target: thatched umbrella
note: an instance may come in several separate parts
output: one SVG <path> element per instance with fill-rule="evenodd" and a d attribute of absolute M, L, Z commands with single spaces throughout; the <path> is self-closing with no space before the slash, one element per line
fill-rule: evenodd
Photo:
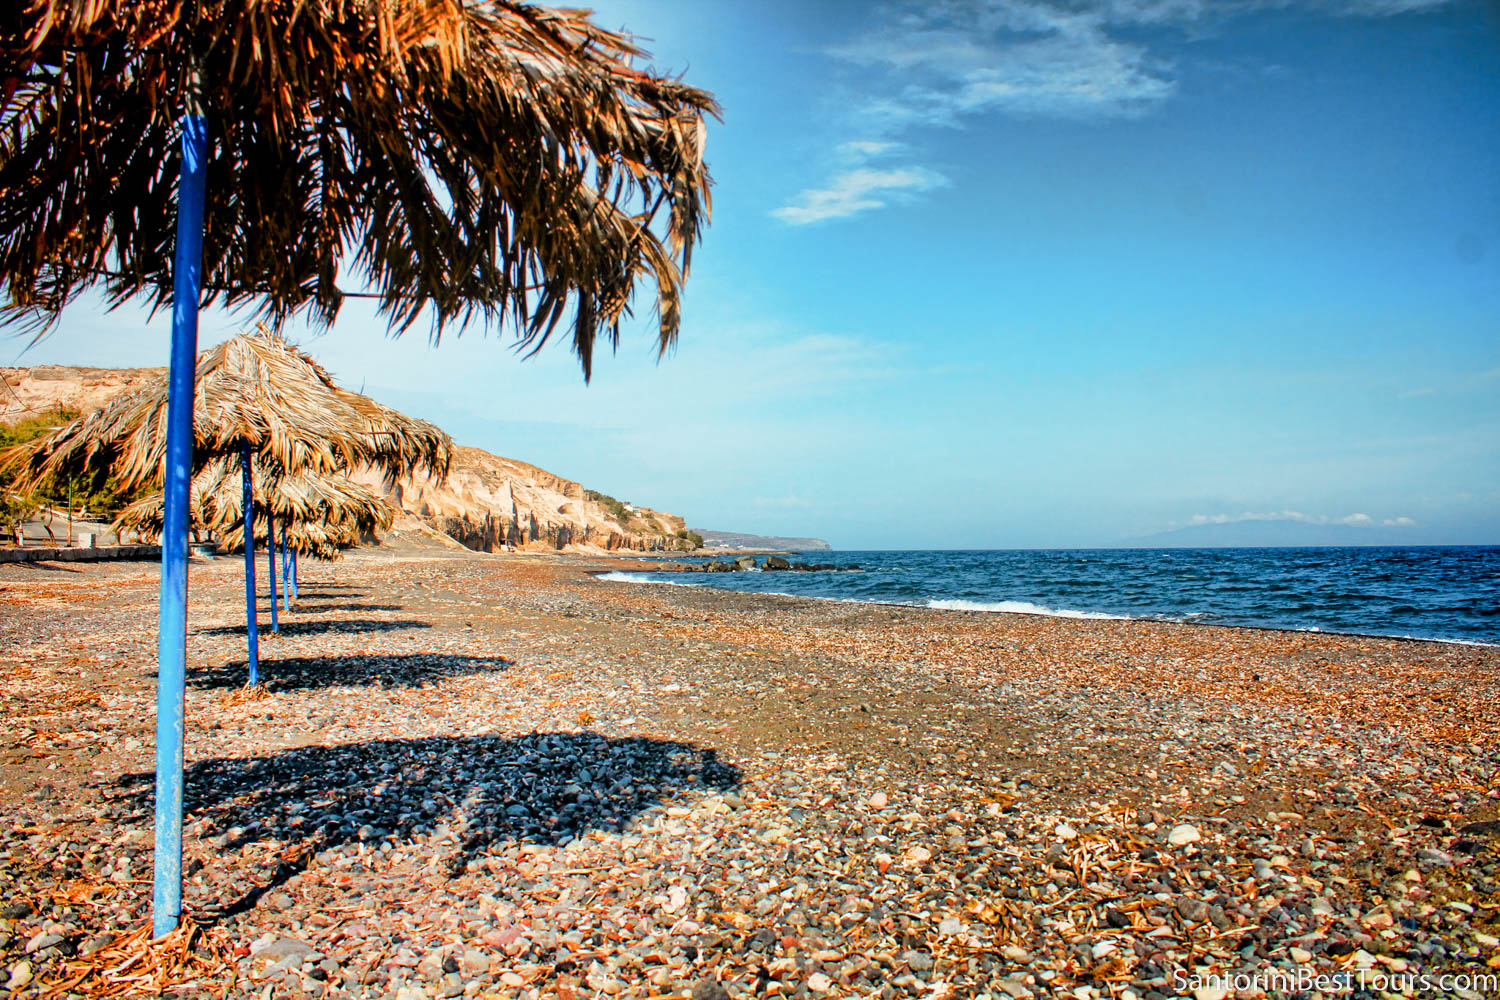
<path fill-rule="evenodd" d="M 499 0 L 12 0 L 0 13 L 0 290 L 44 326 L 78 293 L 97 282 L 114 302 L 142 294 L 160 306 L 172 302 L 178 167 L 195 152 L 180 150 L 169 122 L 182 112 L 211 121 L 214 148 L 204 179 L 202 284 L 207 301 L 257 304 L 274 321 L 304 309 L 317 321 L 331 323 L 348 292 L 337 284 L 341 261 L 401 331 L 430 309 L 435 331 L 450 320 L 511 318 L 524 344 L 539 346 L 560 322 L 571 321 L 573 346 L 587 374 L 599 333 L 614 343 L 638 278 L 652 285 L 662 351 L 677 337 L 683 279 L 709 207 L 703 117 L 717 110 L 710 94 L 634 65 L 642 54 L 626 36 L 597 28 L 583 11 L 555 10 Z"/>
<path fill-rule="evenodd" d="M 345 296 L 335 279 L 345 258 L 398 332 L 429 311 L 435 337 L 453 320 L 511 318 L 520 344 L 536 349 L 571 315 L 573 347 L 588 378 L 599 332 L 613 345 L 639 278 L 654 284 L 659 349 L 665 353 L 678 335 L 682 281 L 709 209 L 703 118 L 717 110 L 710 94 L 632 65 L 641 54 L 626 37 L 596 28 L 584 14 L 493 0 L 20 0 L 0 6 L 0 291 L 23 318 L 45 327 L 84 289 L 100 282 L 115 303 L 142 294 L 173 311 L 159 640 L 154 928 L 158 936 L 174 929 L 181 911 L 181 827 L 186 641 L 188 491 L 192 468 L 192 367 L 201 299 L 256 303 L 275 321 L 302 309 L 330 323 Z M 181 115 L 180 146 L 169 122 Z"/>
<path fill-rule="evenodd" d="M 198 356 L 194 382 L 194 475 L 237 459 L 247 444 L 259 468 L 278 476 L 304 472 L 333 474 L 367 465 L 378 466 L 396 478 L 424 468 L 444 477 L 451 457 L 452 439 L 433 424 L 400 414 L 362 395 L 345 390 L 311 357 L 274 334 L 262 332 L 232 338 Z M 23 483 L 108 472 L 126 489 L 160 481 L 166 457 L 170 385 L 166 373 L 135 390 L 117 395 L 105 405 L 11 452 L 5 460 Z"/>
<path fill-rule="evenodd" d="M 276 524 L 326 520 L 328 511 L 358 512 L 372 525 L 382 518 L 361 487 L 320 484 L 317 479 L 372 465 L 394 479 L 420 468 L 445 477 L 451 455 L 452 439 L 435 425 L 405 416 L 364 396 L 344 390 L 312 358 L 271 333 L 235 336 L 200 356 L 195 377 L 194 433 L 195 481 L 203 485 L 199 504 L 189 512 L 213 511 L 209 527 L 224 530 L 230 509 L 237 522 L 248 506 L 254 524 L 252 465 L 271 481 L 260 506 Z M 126 488 L 158 481 L 168 448 L 166 426 L 170 402 L 169 379 L 165 376 L 6 454 L 3 464 L 19 471 L 18 482 L 29 485 L 55 476 L 112 475 Z M 256 619 L 254 545 L 245 550 L 248 666 L 250 684 L 258 683 L 258 635 Z M 272 631 L 278 631 L 274 526 L 257 537 L 267 537 Z M 143 507 L 134 516 L 147 517 Z"/>
<path fill-rule="evenodd" d="M 268 480 L 264 475 L 259 479 L 254 504 L 269 513 L 267 521 L 255 521 L 255 539 L 270 542 L 270 530 L 277 529 L 291 551 L 326 560 L 338 559 L 343 550 L 357 544 L 363 537 L 389 528 L 398 512 L 388 500 L 365 485 L 340 475 L 302 473 Z M 215 462 L 194 478 L 191 507 L 193 528 L 211 532 L 228 551 L 240 550 L 243 544 L 243 500 L 240 471 L 227 461 Z M 157 540 L 161 534 L 164 516 L 163 495 L 155 494 L 128 505 L 115 520 L 115 530 L 132 530 L 146 540 Z"/>

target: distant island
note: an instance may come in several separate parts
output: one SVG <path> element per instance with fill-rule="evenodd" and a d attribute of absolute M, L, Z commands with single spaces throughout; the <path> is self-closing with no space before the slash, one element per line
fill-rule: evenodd
<path fill-rule="evenodd" d="M 831 545 L 826 541 L 818 538 L 766 536 L 708 529 L 692 529 L 703 538 L 703 548 L 713 550 L 746 552 L 813 551 L 831 550 Z"/>

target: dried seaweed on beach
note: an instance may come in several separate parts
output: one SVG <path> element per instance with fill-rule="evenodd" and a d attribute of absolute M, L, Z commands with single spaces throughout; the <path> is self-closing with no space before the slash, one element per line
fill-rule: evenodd
<path fill-rule="evenodd" d="M 65 961 L 55 977 L 42 986 L 41 997 L 52 998 L 67 995 L 94 998 L 164 995 L 174 990 L 191 988 L 195 993 L 226 996 L 237 978 L 232 947 L 222 929 L 201 927 L 188 917 L 183 917 L 178 927 L 163 937 L 152 939 L 150 926 L 141 927 L 85 957 Z"/>

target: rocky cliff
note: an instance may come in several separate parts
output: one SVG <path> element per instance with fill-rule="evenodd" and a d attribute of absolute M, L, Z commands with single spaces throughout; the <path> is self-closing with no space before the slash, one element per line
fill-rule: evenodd
<path fill-rule="evenodd" d="M 378 473 L 368 472 L 357 477 L 384 490 L 404 513 L 394 528 L 402 536 L 423 535 L 481 551 L 524 550 L 581 551 L 663 551 L 684 546 L 685 522 L 677 516 L 620 502 L 537 467 L 460 445 L 455 451 L 448 480 L 440 484 L 421 474 L 387 486 Z M 110 369 L 52 366 L 0 369 L 0 423 L 11 423 L 61 408 L 85 412 L 161 373 L 161 369 Z"/>
<path fill-rule="evenodd" d="M 0 423 L 9 424 L 61 408 L 84 412 L 100 407 L 115 394 L 160 374 L 165 369 L 149 368 L 121 369 L 51 366 L 38 366 L 29 368 L 0 368 L 0 376 L 5 384 L 0 386 Z"/>
<path fill-rule="evenodd" d="M 423 474 L 408 478 L 385 490 L 402 510 L 469 548 L 481 551 L 520 549 L 604 551 L 658 551 L 675 548 L 686 525 L 681 517 L 618 502 L 535 466 L 491 454 L 477 448 L 457 446 L 447 480 L 440 484 Z M 372 472 L 360 477 L 373 486 L 382 486 L 380 475 Z"/>

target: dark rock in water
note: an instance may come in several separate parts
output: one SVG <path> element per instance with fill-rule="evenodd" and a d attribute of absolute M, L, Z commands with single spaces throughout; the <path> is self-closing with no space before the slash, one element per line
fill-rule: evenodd
<path fill-rule="evenodd" d="M 788 570 L 791 568 L 791 564 L 786 560 L 777 556 L 770 556 L 765 561 L 762 568 L 769 571 Z"/>
<path fill-rule="evenodd" d="M 730 1000 L 729 994 L 721 984 L 714 980 L 705 979 L 698 982 L 694 987 L 691 994 L 691 1000 Z"/>
<path fill-rule="evenodd" d="M 756 565 L 755 558 L 748 556 L 744 556 L 736 560 L 734 565 L 740 570 L 747 571 L 753 569 Z"/>

